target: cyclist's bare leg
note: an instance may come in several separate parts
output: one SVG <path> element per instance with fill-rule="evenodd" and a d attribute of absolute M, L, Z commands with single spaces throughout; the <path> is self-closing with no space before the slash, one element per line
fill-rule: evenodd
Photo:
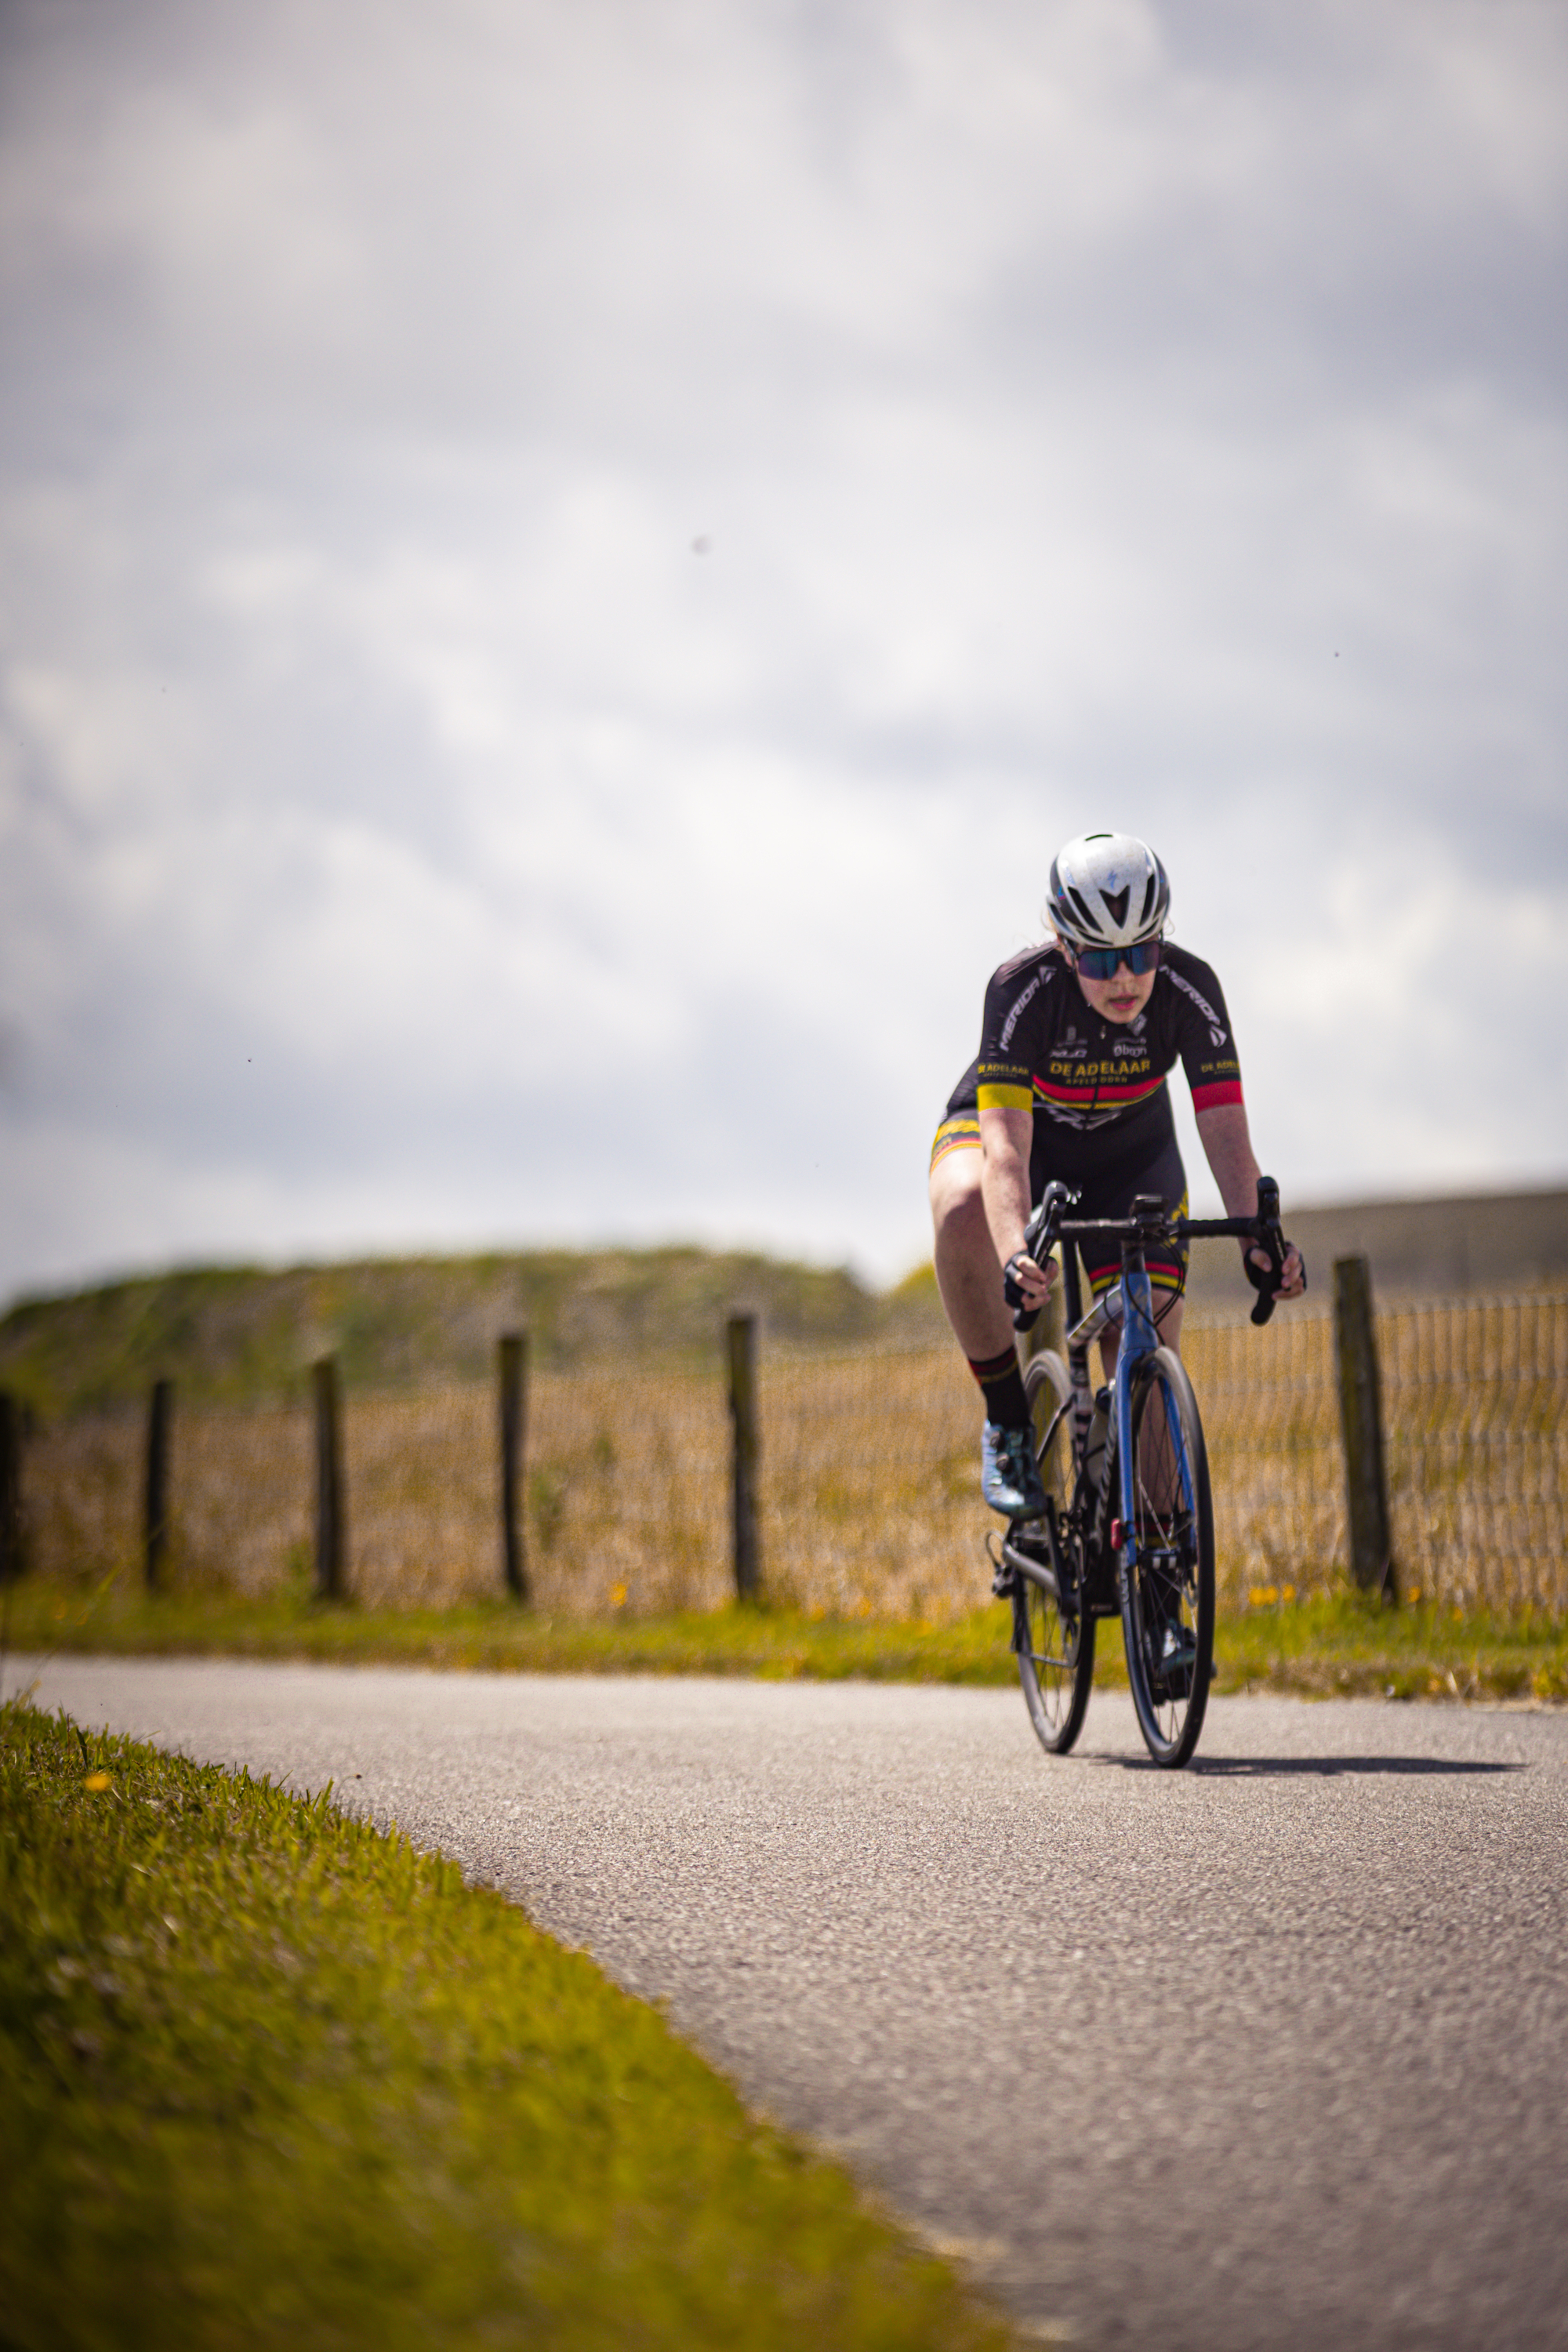
<path fill-rule="evenodd" d="M 945 1312 L 964 1355 L 975 1362 L 994 1359 L 1014 1344 L 1015 1329 L 1002 1294 L 1002 1276 L 980 1192 L 984 1157 L 979 1148 L 949 1149 L 933 1165 L 930 1181 L 936 1276 Z"/>

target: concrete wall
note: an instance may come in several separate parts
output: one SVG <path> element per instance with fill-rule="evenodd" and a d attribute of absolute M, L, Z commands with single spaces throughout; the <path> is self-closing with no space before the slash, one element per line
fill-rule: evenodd
<path fill-rule="evenodd" d="M 1374 1297 L 1504 1291 L 1568 1284 L 1568 1188 L 1504 1194 L 1465 1195 L 1416 1201 L 1352 1203 L 1317 1209 L 1285 1207 L 1283 1226 L 1307 1256 L 1310 1293 L 1331 1297 L 1331 1268 L 1335 1257 L 1363 1253 L 1371 1261 Z M 1244 1303 L 1251 1295 L 1238 1267 L 1235 1244 L 1211 1242 L 1195 1244 L 1190 1290 L 1194 1304 Z"/>

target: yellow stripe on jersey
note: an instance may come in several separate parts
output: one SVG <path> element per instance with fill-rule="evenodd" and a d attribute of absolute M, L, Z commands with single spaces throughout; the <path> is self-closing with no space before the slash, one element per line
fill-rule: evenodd
<path fill-rule="evenodd" d="M 1027 1085 L 982 1084 L 977 1087 L 977 1110 L 996 1108 L 1016 1109 L 1032 1113 L 1034 1108 L 1033 1089 Z"/>
<path fill-rule="evenodd" d="M 981 1139 L 977 1117 L 956 1116 L 946 1118 L 940 1124 L 933 1141 L 930 1163 L 932 1169 L 949 1151 L 959 1149 L 981 1149 Z"/>

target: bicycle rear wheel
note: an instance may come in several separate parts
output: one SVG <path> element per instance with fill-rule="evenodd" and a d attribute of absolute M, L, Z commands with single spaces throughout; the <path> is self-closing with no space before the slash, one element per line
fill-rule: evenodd
<path fill-rule="evenodd" d="M 1043 1746 L 1051 1753 L 1067 1753 L 1081 1730 L 1092 1684 L 1095 1621 L 1082 1611 L 1073 1560 L 1068 1563 L 1074 1590 L 1058 1593 L 1053 1572 L 1029 1564 L 1018 1569 L 1026 1629 L 1026 1646 L 1018 1653 L 1020 1678 L 1031 1723 Z M 1071 1501 L 1074 1475 L 1071 1438 L 1070 1385 L 1066 1367 L 1059 1357 L 1047 1351 L 1031 1360 L 1025 1376 L 1042 1481 L 1055 1514 Z"/>
<path fill-rule="evenodd" d="M 1144 1741 L 1158 1764 L 1175 1769 L 1190 1759 L 1201 1733 L 1212 1670 L 1215 1606 L 1214 1535 L 1206 1450 L 1194 1391 L 1178 1356 L 1163 1347 L 1136 1365 L 1131 1397 L 1134 1571 L 1121 1580 L 1123 1633 L 1132 1696 Z"/>

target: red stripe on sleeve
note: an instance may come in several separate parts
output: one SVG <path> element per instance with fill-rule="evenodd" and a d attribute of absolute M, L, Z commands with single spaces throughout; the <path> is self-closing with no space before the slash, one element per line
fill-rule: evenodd
<path fill-rule="evenodd" d="M 1194 1110 L 1201 1111 L 1226 1105 L 1243 1103 L 1243 1090 L 1239 1078 L 1215 1082 L 1192 1087 L 1192 1096 Z"/>

